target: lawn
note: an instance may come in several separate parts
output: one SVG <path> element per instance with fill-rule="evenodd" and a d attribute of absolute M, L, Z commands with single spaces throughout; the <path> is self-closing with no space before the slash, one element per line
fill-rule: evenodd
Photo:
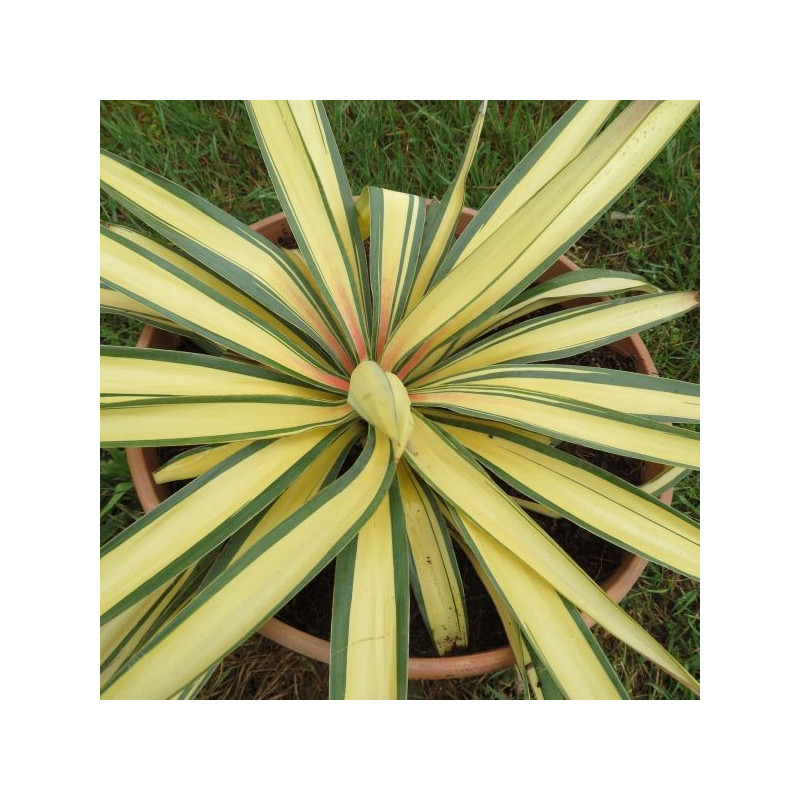
<path fill-rule="evenodd" d="M 199 194 L 247 223 L 280 211 L 242 102 L 181 102 L 109 101 L 101 103 L 101 147 L 161 174 Z M 699 116 L 696 112 L 637 182 L 567 254 L 580 266 L 633 271 L 665 290 L 699 289 Z M 427 196 L 441 196 L 457 169 L 478 104 L 474 102 L 340 101 L 325 104 L 354 193 L 369 184 Z M 327 668 L 256 637 L 226 658 L 200 696 L 208 698 L 322 698 L 327 696 Z M 481 141 L 468 182 L 466 204 L 478 209 L 509 171 L 570 104 L 566 102 L 499 101 L 489 103 Z M 694 674 L 699 676 L 699 587 L 697 583 L 651 564 L 623 606 Z M 661 375 L 671 378 L 699 382 L 699 315 L 694 313 L 642 334 Z M 109 539 L 141 515 L 122 451 L 101 450 L 101 542 Z M 692 696 L 677 683 L 601 630 L 597 636 L 634 699 L 684 699 Z M 513 670 L 478 679 L 412 683 L 409 697 L 448 699 L 503 699 L 517 696 L 519 689 Z M 101 314 L 101 343 L 134 345 L 142 324 Z M 699 477 L 695 473 L 676 488 L 674 506 L 699 520 Z M 101 198 L 101 220 L 122 222 L 140 230 L 148 230 L 105 196 Z"/>

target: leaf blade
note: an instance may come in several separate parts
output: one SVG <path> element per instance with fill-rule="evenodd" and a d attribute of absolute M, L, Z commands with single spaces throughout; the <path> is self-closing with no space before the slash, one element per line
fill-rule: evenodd
<path fill-rule="evenodd" d="M 558 592 L 588 614 L 611 633 L 655 663 L 691 690 L 699 693 L 699 684 L 670 654 L 623 611 L 520 509 L 494 484 L 448 436 L 423 419 L 418 417 L 407 453 L 412 466 L 449 504 L 456 507 L 536 572 Z"/>
<path fill-rule="evenodd" d="M 632 104 L 592 143 L 543 186 L 532 186 L 514 212 L 490 235 L 468 252 L 455 247 L 448 257 L 454 260 L 452 267 L 405 319 L 388 344 L 383 359 L 384 366 L 403 378 L 433 349 L 459 335 L 468 327 L 492 315 L 529 284 L 597 218 L 647 165 L 694 109 L 697 104 L 666 101 L 656 105 L 648 102 Z M 487 263 L 494 265 L 490 271 L 485 268 Z"/>
<path fill-rule="evenodd" d="M 351 190 L 347 183 L 340 155 L 322 104 L 309 101 L 248 101 L 247 108 L 272 182 L 307 265 L 318 281 L 318 286 L 358 362 L 367 358 L 366 264 Z"/>
<path fill-rule="evenodd" d="M 644 492 L 603 471 L 553 448 L 548 448 L 512 435 L 495 436 L 479 426 L 461 427 L 443 425 L 444 429 L 470 450 L 493 472 L 527 496 L 552 508 L 581 527 L 587 529 L 621 547 L 690 577 L 699 578 L 700 545 L 698 524 Z"/>
<path fill-rule="evenodd" d="M 409 621 L 408 547 L 400 497 L 394 482 L 374 513 L 337 559 L 331 637 L 330 699 L 406 699 L 407 693 L 408 627 Z"/>
<path fill-rule="evenodd" d="M 231 456 L 216 468 L 170 497 L 109 542 L 101 549 L 101 621 L 106 622 L 182 571 L 233 533 L 280 494 L 325 445 L 339 436 L 341 431 L 330 433 L 314 431 L 268 443 L 256 443 Z"/>
<path fill-rule="evenodd" d="M 199 594 L 173 621 L 152 640 L 138 658 L 108 686 L 103 695 L 104 699 L 168 697 L 183 688 L 261 625 L 347 544 L 381 501 L 394 475 L 389 439 L 371 428 L 364 451 L 351 470 L 282 522 Z"/>
<path fill-rule="evenodd" d="M 439 655 L 443 656 L 455 647 L 465 647 L 468 643 L 468 626 L 463 584 L 448 530 L 435 501 L 425 484 L 420 482 L 402 461 L 398 466 L 398 482 L 404 510 L 411 560 L 411 579 L 418 605 L 429 633 Z"/>
<path fill-rule="evenodd" d="M 200 262 L 319 344 L 325 352 L 332 352 L 346 369 L 354 365 L 333 332 L 327 315 L 317 302 L 313 290 L 281 250 L 243 224 L 202 198 L 159 176 L 120 157 L 101 151 L 101 187 L 128 210 Z"/>
<path fill-rule="evenodd" d="M 289 339 L 283 338 L 279 330 L 272 328 L 242 307 L 237 305 L 202 282 L 182 272 L 167 261 L 105 228 L 101 228 L 101 275 L 111 288 L 118 290 L 178 324 L 216 343 L 285 373 L 326 388 L 346 389 L 346 381 L 325 369 Z"/>

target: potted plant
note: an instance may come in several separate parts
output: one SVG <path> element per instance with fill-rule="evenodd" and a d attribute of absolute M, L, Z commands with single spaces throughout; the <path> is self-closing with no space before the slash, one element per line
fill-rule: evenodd
<path fill-rule="evenodd" d="M 691 111 L 693 103 L 633 103 L 606 125 L 615 103 L 575 105 L 502 185 L 454 245 L 450 243 L 484 114 L 479 114 L 459 173 L 443 200 L 426 212 L 422 198 L 370 187 L 354 205 L 321 105 L 257 103 L 249 107 L 267 164 L 301 250 L 293 255 L 260 240 L 245 227 L 186 190 L 106 153 L 102 158 L 103 187 L 128 209 L 189 254 L 189 260 L 138 234 L 115 227 L 101 230 L 104 303 L 195 338 L 208 354 L 144 353 L 110 347 L 103 352 L 102 425 L 105 445 L 215 445 L 179 459 L 197 472 L 194 482 L 103 547 L 104 697 L 190 695 L 219 658 L 260 625 L 330 559 L 337 558 L 331 696 L 402 696 L 405 684 L 409 572 L 425 601 L 433 603 L 443 574 L 457 598 L 458 576 L 453 574 L 451 532 L 473 559 L 495 596 L 534 693 L 546 696 L 620 696 L 624 693 L 574 607 L 582 610 L 695 690 L 697 682 L 575 567 L 514 498 L 518 495 L 594 530 L 685 574 L 697 575 L 697 526 L 648 495 L 554 448 L 555 439 L 576 442 L 682 468 L 697 468 L 697 434 L 677 424 L 697 420 L 697 389 L 684 383 L 544 364 L 695 308 L 695 293 L 649 293 L 525 319 L 564 286 L 529 287 L 639 173 Z M 437 543 L 440 561 L 426 568 L 416 536 Z M 431 614 L 457 616 L 458 610 L 430 607 Z M 339 476 L 348 452 L 356 461 Z M 369 262 L 361 241 L 370 237 Z M 487 469 L 514 491 L 504 491 Z"/>

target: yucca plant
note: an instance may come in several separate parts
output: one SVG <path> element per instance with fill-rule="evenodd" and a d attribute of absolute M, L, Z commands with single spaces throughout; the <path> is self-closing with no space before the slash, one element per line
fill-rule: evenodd
<path fill-rule="evenodd" d="M 478 113 L 459 172 L 440 202 L 369 186 L 355 202 L 321 103 L 257 101 L 247 105 L 269 173 L 299 248 L 285 251 L 196 195 L 113 154 L 100 155 L 103 190 L 186 254 L 118 225 L 101 226 L 101 306 L 186 336 L 202 353 L 106 347 L 101 350 L 101 429 L 103 446 L 193 446 L 158 471 L 158 481 L 194 480 L 103 546 L 101 553 L 101 685 L 104 698 L 188 698 L 194 696 L 220 659 L 263 624 L 329 563 L 336 558 L 330 689 L 331 698 L 405 697 L 410 586 L 440 654 L 467 642 L 466 617 L 454 547 L 463 548 L 492 596 L 533 697 L 620 698 L 626 694 L 578 610 L 696 692 L 700 685 L 669 653 L 612 601 L 539 526 L 529 512 L 560 515 L 625 548 L 693 578 L 699 575 L 698 525 L 653 496 L 699 464 L 699 435 L 681 424 L 699 421 L 699 391 L 693 384 L 612 370 L 549 363 L 602 345 L 690 311 L 699 303 L 696 292 L 661 292 L 632 274 L 589 269 L 538 284 L 537 280 L 636 178 L 696 107 L 695 102 L 633 102 L 615 116 L 616 102 L 577 102 L 510 174 L 457 239 L 453 235 L 464 200 L 466 177 L 479 141 L 485 106 Z M 635 487 L 558 449 L 565 441 L 665 465 L 657 480 Z M 592 305 L 564 308 L 562 303 L 584 297 L 601 297 Z"/>

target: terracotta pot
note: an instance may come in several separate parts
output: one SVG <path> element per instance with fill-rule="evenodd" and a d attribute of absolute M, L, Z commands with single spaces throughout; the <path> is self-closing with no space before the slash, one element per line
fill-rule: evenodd
<path fill-rule="evenodd" d="M 510 646 L 483 652 L 453 657 L 409 658 L 409 679 L 430 679 L 459 678 L 487 674 L 512 666 L 514 662 Z M 144 511 L 150 511 L 169 495 L 168 487 L 154 483 L 152 472 L 160 466 L 157 448 L 128 448 L 126 452 L 133 482 Z M 274 618 L 258 629 L 262 635 L 301 654 L 326 663 L 330 661 L 330 645 L 328 641 L 304 632 Z M 648 562 L 640 557 L 626 553 L 619 567 L 602 585 L 606 592 L 615 602 L 619 602 L 630 590 L 643 571 Z M 635 357 L 638 372 L 650 375 L 658 375 L 653 362 L 639 335 L 633 335 L 614 344 L 613 348 Z M 280 238 L 291 236 L 284 214 L 280 213 L 255 223 L 250 227 L 276 244 Z M 169 349 L 176 348 L 180 337 L 176 334 L 145 326 L 136 346 Z M 567 258 L 561 257 L 542 275 L 542 281 L 580 268 Z M 464 209 L 456 230 L 460 233 L 476 212 L 470 209 Z M 643 479 L 647 481 L 659 472 L 658 465 L 646 464 Z M 673 493 L 671 489 L 659 496 L 666 504 L 671 502 Z M 594 625 L 593 621 L 584 615 L 588 623 Z"/>

